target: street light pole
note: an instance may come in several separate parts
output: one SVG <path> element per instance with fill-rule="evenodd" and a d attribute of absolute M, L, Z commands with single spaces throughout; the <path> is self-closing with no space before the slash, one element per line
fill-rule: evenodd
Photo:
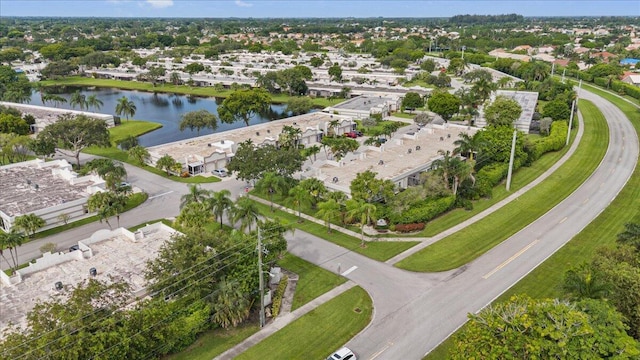
<path fill-rule="evenodd" d="M 511 182 L 513 166 L 514 159 L 515 149 L 517 134 L 517 130 L 514 130 L 512 144 L 509 163 L 507 179 L 506 188 L 507 191 L 509 191 Z"/>
<path fill-rule="evenodd" d="M 264 283 L 263 279 L 262 260 L 262 251 L 261 232 L 258 226 L 258 237 L 257 235 L 258 243 L 258 259 L 259 281 L 260 303 L 260 315 L 259 313 L 260 321 L 260 328 L 264 327 L 265 323 L 265 318 L 264 295 Z"/>
<path fill-rule="evenodd" d="M 568 145 L 570 140 L 570 136 L 573 118 L 574 116 L 574 112 L 576 100 L 575 99 L 572 103 L 568 129 L 566 143 L 565 145 Z"/>

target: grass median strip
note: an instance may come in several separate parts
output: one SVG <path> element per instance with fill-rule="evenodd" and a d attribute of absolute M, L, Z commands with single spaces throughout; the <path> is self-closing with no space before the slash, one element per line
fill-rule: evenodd
<path fill-rule="evenodd" d="M 506 292 L 496 300 L 497 302 L 506 300 L 516 294 L 526 294 L 534 298 L 560 298 L 563 294 L 562 288 L 565 272 L 572 267 L 591 260 L 598 248 L 611 246 L 615 243 L 617 234 L 624 229 L 624 224 L 630 222 L 640 222 L 640 168 L 636 167 L 632 177 L 612 203 L 593 221 L 582 231 L 563 247 Z M 584 83 L 583 88 L 600 96 L 616 105 L 631 121 L 638 133 L 640 133 L 640 112 L 638 108 L 612 94 Z M 424 358 L 428 360 L 436 360 L 447 359 L 449 351 L 453 348 L 453 334 Z"/>
<path fill-rule="evenodd" d="M 418 244 L 418 242 L 404 241 L 375 241 L 367 242 L 364 248 L 360 246 L 362 240 L 334 230 L 329 234 L 326 227 L 311 221 L 306 220 L 300 224 L 298 221 L 298 216 L 276 209 L 272 212 L 269 206 L 261 203 L 256 202 L 262 214 L 269 217 L 282 219 L 285 223 L 290 224 L 295 228 L 306 232 L 363 255 L 378 261 L 385 261 L 402 252 Z"/>
<path fill-rule="evenodd" d="M 359 332 L 370 322 L 373 306 L 372 301 L 368 294 L 360 287 L 354 287 L 303 316 L 235 358 L 239 360 L 246 359 L 276 360 L 287 359 L 325 359 L 331 351 L 340 347 Z"/>
<path fill-rule="evenodd" d="M 581 143 L 572 157 L 546 180 L 518 198 L 479 222 L 443 239 L 396 264 L 400 268 L 412 271 L 429 272 L 445 271 L 459 267 L 473 260 L 520 230 L 546 212 L 569 195 L 590 176 L 602 159 L 607 149 L 609 134 L 605 118 L 593 103 L 581 99 L 579 107 L 583 115 L 585 130 Z"/>

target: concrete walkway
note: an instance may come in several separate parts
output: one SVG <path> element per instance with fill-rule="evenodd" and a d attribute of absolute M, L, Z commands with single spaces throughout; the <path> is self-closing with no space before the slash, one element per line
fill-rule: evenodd
<path fill-rule="evenodd" d="M 248 349 L 284 327 L 317 307 L 327 302 L 357 285 L 351 281 L 347 282 L 335 288 L 316 298 L 299 308 L 289 313 L 283 314 L 267 324 L 260 330 L 237 345 L 214 358 L 222 360 L 232 359 Z"/>

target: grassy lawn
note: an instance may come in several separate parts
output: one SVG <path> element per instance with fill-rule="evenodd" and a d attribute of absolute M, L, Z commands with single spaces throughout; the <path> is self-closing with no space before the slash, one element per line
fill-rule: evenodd
<path fill-rule="evenodd" d="M 227 97 L 233 92 L 230 90 L 217 91 L 212 87 L 190 87 L 185 85 L 162 84 L 155 86 L 146 82 L 113 80 L 109 79 L 97 79 L 85 77 L 74 76 L 56 80 L 45 80 L 38 83 L 44 86 L 89 86 L 115 88 L 126 90 L 133 90 L 149 92 L 191 95 L 206 97 Z M 336 99 L 312 98 L 315 106 L 322 108 L 342 102 L 345 99 Z M 286 103 L 292 98 L 285 94 L 271 95 L 273 103 Z"/>
<path fill-rule="evenodd" d="M 417 114 L 406 113 L 402 112 L 395 112 L 390 115 L 392 116 L 409 119 L 413 120 L 414 118 Z"/>
<path fill-rule="evenodd" d="M 422 250 L 398 263 L 398 267 L 409 270 L 435 272 L 453 269 L 463 265 L 483 254 L 521 229 L 542 215 L 573 192 L 595 169 L 605 154 L 608 142 L 608 129 L 604 116 L 591 102 L 582 99 L 579 106 L 584 118 L 585 134 L 575 154 L 546 180 L 504 207 L 478 222 Z"/>
<path fill-rule="evenodd" d="M 96 215 L 76 221 L 40 232 L 36 233 L 29 241 L 33 240 L 43 238 L 69 230 L 87 224 L 97 221 L 99 221 L 99 217 Z M 145 193 L 136 193 L 131 195 L 128 199 L 123 213 L 121 216 L 123 218 L 127 216 L 126 212 L 140 205 L 146 201 L 149 195 Z M 116 225 L 115 223 L 112 225 Z"/>
<path fill-rule="evenodd" d="M 299 277 L 292 305 L 292 310 L 294 310 L 332 289 L 344 283 L 346 279 L 320 267 L 313 264 L 291 254 L 287 253 L 278 263 L 281 267 L 297 274 Z"/>
<path fill-rule="evenodd" d="M 431 84 L 427 84 L 426 82 L 422 80 L 414 79 L 415 80 L 408 81 L 402 84 L 403 87 L 408 87 L 419 86 L 424 88 L 431 89 L 435 88 L 435 86 Z"/>
<path fill-rule="evenodd" d="M 252 335 L 260 329 L 258 324 L 246 324 L 236 328 L 226 329 L 215 329 L 207 331 L 198 338 L 195 343 L 190 346 L 185 350 L 179 353 L 163 357 L 164 360 L 210 360 L 241 342 L 245 339 Z"/>
<path fill-rule="evenodd" d="M 378 121 L 376 125 L 374 126 L 368 127 L 364 127 L 362 124 L 361 120 L 354 120 L 357 124 L 357 129 L 361 131 L 362 131 L 365 136 L 371 136 L 371 134 L 377 131 L 378 133 L 383 131 L 383 128 L 385 124 L 392 123 L 399 123 L 404 126 L 408 125 L 406 123 L 397 121 L 388 120 Z"/>
<path fill-rule="evenodd" d="M 118 144 L 121 141 L 129 136 L 133 136 L 137 137 L 158 129 L 162 127 L 162 124 L 153 122 L 134 120 L 123 120 L 121 124 L 117 126 L 113 127 L 109 129 L 111 143 L 114 145 Z"/>
<path fill-rule="evenodd" d="M 616 240 L 616 235 L 624 229 L 624 224 L 630 222 L 640 222 L 640 168 L 636 168 L 628 183 L 612 203 L 599 216 L 562 248 L 501 296 L 495 301 L 503 301 L 516 294 L 524 293 L 535 298 L 557 298 L 563 295 L 561 288 L 565 272 L 572 267 L 591 260 L 599 247 L 613 246 Z M 621 109 L 632 122 L 637 132 L 640 132 L 640 112 L 636 107 L 617 97 L 595 87 L 584 84 L 582 86 L 611 102 Z M 446 359 L 449 351 L 454 344 L 451 336 L 428 355 L 425 359 L 434 360 Z"/>
<path fill-rule="evenodd" d="M 235 358 L 239 360 L 244 359 L 278 360 L 287 359 L 323 359 L 333 351 L 340 347 L 365 327 L 370 321 L 372 313 L 372 300 L 362 288 L 354 287 L 303 316 Z"/>
<path fill-rule="evenodd" d="M 360 246 L 361 240 L 334 230 L 329 234 L 325 226 L 309 221 L 298 223 L 298 216 L 276 209 L 272 213 L 269 206 L 258 202 L 257 204 L 262 214 L 269 217 L 274 217 L 282 219 L 285 223 L 290 224 L 297 229 L 301 230 L 363 255 L 378 261 L 385 261 L 402 252 L 416 245 L 419 242 L 411 242 L 407 241 L 397 242 L 390 242 L 381 241 L 367 242 L 364 248 Z"/>

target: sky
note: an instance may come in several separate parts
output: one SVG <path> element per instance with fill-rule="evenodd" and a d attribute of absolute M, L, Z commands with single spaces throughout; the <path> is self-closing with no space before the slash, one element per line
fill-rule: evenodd
<path fill-rule="evenodd" d="M 98 0 L 0 0 L 0 17 L 9 16 L 84 17 L 173 17 L 214 18 L 237 17 L 241 18 L 296 17 L 445 17 L 463 14 L 503 14 L 514 13 L 527 16 L 640 16 L 640 0 L 584 0 L 576 1 L 554 0 L 502 0 L 496 1 L 474 0 L 438 0 L 434 1 L 378 0 L 361 1 L 343 0 L 309 0 L 287 1 L 247 0 Z"/>

